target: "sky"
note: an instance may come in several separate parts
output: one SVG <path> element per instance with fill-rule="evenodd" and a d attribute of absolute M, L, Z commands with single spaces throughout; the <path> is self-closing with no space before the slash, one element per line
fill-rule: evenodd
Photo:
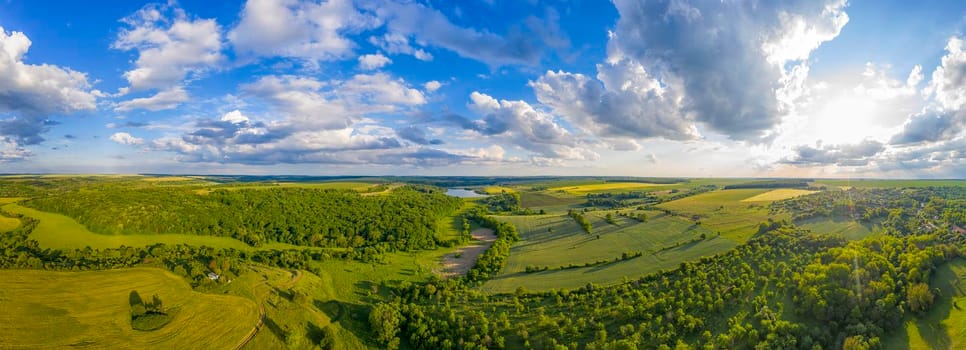
<path fill-rule="evenodd" d="M 586 175 L 722 177 L 966 178 L 966 1 L 816 0 L 747 1 L 737 0 L 528 0 L 404 1 L 400 0 L 96 1 L 38 1 L 0 0 L 0 173 L 122 173 L 362 175 Z"/>

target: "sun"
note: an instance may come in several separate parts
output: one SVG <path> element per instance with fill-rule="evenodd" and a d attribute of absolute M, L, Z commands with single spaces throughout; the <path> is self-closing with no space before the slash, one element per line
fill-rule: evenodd
<path fill-rule="evenodd" d="M 833 97 L 826 103 L 818 108 L 815 114 L 810 119 L 809 126 L 805 132 L 813 139 L 828 144 L 852 144 L 860 142 L 866 139 L 877 139 L 882 137 L 883 133 L 887 131 L 877 123 L 877 115 L 882 112 L 878 102 L 867 96 L 858 96 L 854 94 L 847 94 Z"/>

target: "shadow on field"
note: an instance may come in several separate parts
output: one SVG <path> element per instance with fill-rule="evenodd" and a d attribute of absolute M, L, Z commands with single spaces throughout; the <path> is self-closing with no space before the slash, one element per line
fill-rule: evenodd
<path fill-rule="evenodd" d="M 285 331 L 273 320 L 266 316 L 264 319 L 264 324 L 271 332 L 271 333 L 275 335 L 278 340 L 284 342 L 286 337 Z"/>
<path fill-rule="evenodd" d="M 338 322 L 343 316 L 345 312 L 345 308 L 341 302 L 335 300 L 331 300 L 324 302 L 317 300 L 313 301 L 314 306 L 328 316 L 332 323 Z"/>

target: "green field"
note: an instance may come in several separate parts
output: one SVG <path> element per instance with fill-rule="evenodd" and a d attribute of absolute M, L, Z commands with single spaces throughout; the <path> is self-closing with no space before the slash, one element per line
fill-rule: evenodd
<path fill-rule="evenodd" d="M 511 250 L 507 265 L 499 276 L 484 285 L 482 289 L 491 292 L 504 292 L 511 291 L 521 284 L 531 290 L 544 290 L 552 288 L 572 288 L 582 286 L 588 282 L 607 284 L 619 282 L 626 276 L 633 278 L 662 269 L 670 268 L 681 262 L 724 251 L 734 246 L 730 241 L 718 238 L 709 238 L 696 243 L 685 244 L 699 238 L 703 234 L 708 237 L 713 235 L 710 231 L 680 217 L 657 215 L 644 224 L 632 219 L 615 216 L 616 225 L 608 223 L 604 220 L 605 211 L 584 213 L 593 226 L 592 234 L 587 234 L 568 215 L 512 216 L 498 217 L 517 226 L 522 239 Z M 645 252 L 644 256 L 614 263 L 562 270 L 557 268 L 572 264 L 581 265 L 605 260 L 612 261 L 623 253 Z M 524 273 L 530 267 L 549 267 L 548 271 L 537 273 Z"/>
<path fill-rule="evenodd" d="M 54 272 L 27 270 L 0 270 L 0 324 L 0 348 L 7 349 L 50 348 L 155 348 L 178 349 L 192 348 L 225 349 L 235 348 L 252 330 L 258 319 L 258 310 L 253 302 L 236 296 L 216 295 L 194 292 L 184 280 L 164 270 L 149 268 L 126 269 L 84 272 Z M 130 308 L 129 299 L 131 291 L 136 291 L 145 299 L 157 294 L 162 300 L 168 313 L 174 316 L 171 322 L 159 330 L 147 332 L 133 330 L 130 325 Z"/>
<path fill-rule="evenodd" d="M 44 212 L 14 204 L 7 204 L 1 208 L 7 212 L 19 214 L 40 220 L 39 224 L 30 235 L 31 239 L 37 240 L 41 247 L 55 249 L 82 249 L 88 246 L 95 249 L 110 248 L 116 248 L 121 246 L 140 247 L 161 243 L 173 245 L 182 244 L 220 248 L 232 248 L 242 250 L 252 250 L 256 249 L 234 238 L 224 237 L 177 234 L 107 235 L 94 233 L 70 217 L 53 213 Z M 299 248 L 296 246 L 280 243 L 270 243 L 258 248 L 263 249 Z"/>
<path fill-rule="evenodd" d="M 658 205 L 658 207 L 668 209 L 682 215 L 697 217 L 707 229 L 740 243 L 745 241 L 757 232 L 757 225 L 768 219 L 769 214 L 764 202 L 747 203 L 741 201 L 769 191 L 769 189 L 735 189 L 731 190 L 723 190 L 705 193 Z"/>
<path fill-rule="evenodd" d="M 583 197 L 578 197 L 567 194 L 540 192 L 521 192 L 521 207 L 537 210 L 543 209 L 549 212 L 562 212 L 586 201 Z"/>
<path fill-rule="evenodd" d="M 695 261 L 703 257 L 727 251 L 735 247 L 736 243 L 730 240 L 719 237 L 715 237 L 695 243 L 687 244 L 651 255 L 647 255 L 619 262 L 589 267 L 585 267 L 562 270 L 551 270 L 533 273 L 504 273 L 485 283 L 480 289 L 485 292 L 494 293 L 505 293 L 512 292 L 521 286 L 530 291 L 543 291 L 551 289 L 572 289 L 582 287 L 589 283 L 607 285 L 620 283 L 626 277 L 632 279 L 662 270 L 669 270 L 679 267 L 682 262 Z"/>
<path fill-rule="evenodd" d="M 884 340 L 885 349 L 966 349 L 966 259 L 960 258 L 938 267 L 931 279 L 930 287 L 939 290 L 931 310 L 918 318 L 909 317 L 901 330 L 892 337 Z"/>
<path fill-rule="evenodd" d="M 842 218 L 813 218 L 795 223 L 800 227 L 811 230 L 816 233 L 827 234 L 839 234 L 850 240 L 858 240 L 868 236 L 872 235 L 876 225 L 873 224 L 863 223 L 854 220 Z"/>

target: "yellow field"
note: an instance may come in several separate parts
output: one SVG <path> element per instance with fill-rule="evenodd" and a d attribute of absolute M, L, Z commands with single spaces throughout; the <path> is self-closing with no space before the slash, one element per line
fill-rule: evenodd
<path fill-rule="evenodd" d="M 595 192 L 603 192 L 615 190 L 634 190 L 662 186 L 669 186 L 666 184 L 658 184 L 634 182 L 607 182 L 605 183 L 558 187 L 549 189 L 549 191 L 563 191 L 575 194 L 585 194 Z"/>
<path fill-rule="evenodd" d="M 815 193 L 818 191 L 814 191 L 795 189 L 777 189 L 751 197 L 740 201 L 744 202 L 776 201 Z"/>
<path fill-rule="evenodd" d="M 517 190 L 509 187 L 497 186 L 488 186 L 483 188 L 483 191 L 487 193 L 492 195 L 495 194 L 499 194 L 505 191 L 507 193 L 514 193 L 518 192 Z"/>
<path fill-rule="evenodd" d="M 96 348 L 115 349 L 147 348 L 172 349 L 231 349 L 238 345 L 253 329 L 260 316 L 255 302 L 235 296 L 195 293 L 184 280 L 164 270 L 149 268 L 134 268 L 114 270 L 79 272 L 56 272 L 33 270 L 0 270 L 0 340 L 0 349 Z M 156 293 L 161 299 L 168 313 L 173 315 L 172 321 L 161 329 L 147 332 L 133 330 L 130 325 L 130 310 L 129 295 L 136 290 L 141 297 L 148 300 Z"/>
<path fill-rule="evenodd" d="M 24 199 L 20 197 L 0 197 L 0 205 L 12 203 L 14 203 L 22 199 Z"/>
<path fill-rule="evenodd" d="M 20 221 L 15 218 L 11 218 L 0 216 L 0 233 L 5 232 L 11 231 L 15 229 L 20 225 Z"/>

